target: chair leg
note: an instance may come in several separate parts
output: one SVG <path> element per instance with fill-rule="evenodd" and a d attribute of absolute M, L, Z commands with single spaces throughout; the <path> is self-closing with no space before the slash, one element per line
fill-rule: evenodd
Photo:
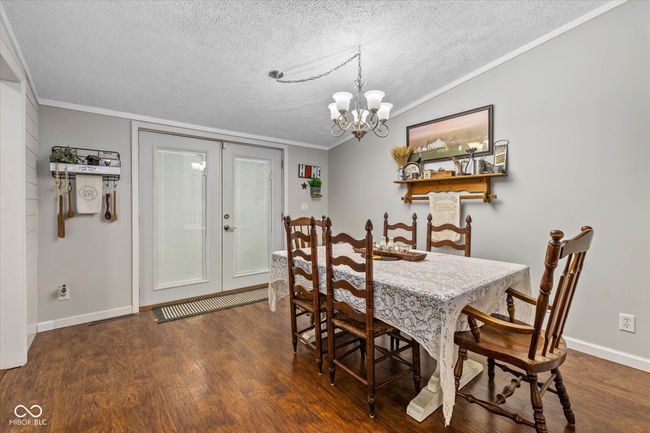
<path fill-rule="evenodd" d="M 326 318 L 327 333 L 328 351 L 328 360 L 329 376 L 330 384 L 333 385 L 335 384 L 335 366 L 334 362 L 335 352 L 335 332 L 330 312 L 328 310 Z"/>
<path fill-rule="evenodd" d="M 528 374 L 528 380 L 530 387 L 531 399 L 531 403 L 533 407 L 534 415 L 535 428 L 537 433 L 547 433 L 548 431 L 546 425 L 545 418 L 543 412 L 543 405 L 537 382 L 538 382 L 537 374 Z"/>
<path fill-rule="evenodd" d="M 412 355 L 413 373 L 413 377 L 416 393 L 420 393 L 419 392 L 421 388 L 420 363 L 420 346 L 417 341 L 413 340 L 412 345 Z"/>
<path fill-rule="evenodd" d="M 467 350 L 459 346 L 458 357 L 454 370 L 455 384 L 455 389 L 458 393 L 461 378 L 463 370 L 464 361 L 467 356 Z"/>
<path fill-rule="evenodd" d="M 361 340 L 359 340 L 359 345 L 360 355 L 362 362 L 365 358 L 366 352 L 365 341 Z"/>
<path fill-rule="evenodd" d="M 291 326 L 292 344 L 294 353 L 297 352 L 297 343 L 298 341 L 296 333 L 297 333 L 297 327 L 296 308 L 295 303 L 294 305 L 292 301 L 290 304 L 290 314 Z"/>
<path fill-rule="evenodd" d="M 571 406 L 568 394 L 561 375 L 559 369 L 555 369 L 551 372 L 556 375 L 554 380 L 556 387 L 557 393 L 563 408 L 564 413 L 568 423 L 571 427 L 575 426 L 575 417 L 573 412 Z"/>
<path fill-rule="evenodd" d="M 372 336 L 368 336 L 366 340 L 366 364 L 368 400 L 369 410 L 369 416 L 373 419 L 375 416 L 375 411 L 376 407 L 375 398 L 375 373 L 374 350 L 374 340 Z"/>
<path fill-rule="evenodd" d="M 322 375 L 322 369 L 323 371 L 322 364 L 323 363 L 322 356 L 322 339 L 321 332 L 322 330 L 321 325 L 322 327 L 321 315 L 317 313 L 317 319 L 312 315 L 312 322 L 314 322 L 315 339 L 316 355 L 316 359 L 319 375 Z"/>
<path fill-rule="evenodd" d="M 488 377 L 489 381 L 493 381 L 495 377 L 495 360 L 492 358 L 487 358 L 488 370 Z"/>

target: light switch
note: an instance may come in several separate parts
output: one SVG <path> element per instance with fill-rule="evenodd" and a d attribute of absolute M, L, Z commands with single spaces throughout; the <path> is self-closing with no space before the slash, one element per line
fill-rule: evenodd
<path fill-rule="evenodd" d="M 308 211 L 308 204 L 306 203 L 301 203 L 300 207 L 301 211 Z"/>

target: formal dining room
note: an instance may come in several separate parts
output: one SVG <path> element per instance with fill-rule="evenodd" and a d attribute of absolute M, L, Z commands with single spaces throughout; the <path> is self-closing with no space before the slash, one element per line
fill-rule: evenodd
<path fill-rule="evenodd" d="M 521 432 L 650 433 L 650 0 L 410 0 L 36 1 L 0 0 L 0 433 L 283 433 L 414 432 L 511 433 Z"/>

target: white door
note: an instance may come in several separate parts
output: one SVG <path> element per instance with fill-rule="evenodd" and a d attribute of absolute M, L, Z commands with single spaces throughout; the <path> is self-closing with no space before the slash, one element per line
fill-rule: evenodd
<path fill-rule="evenodd" d="M 282 170 L 281 166 L 282 154 L 280 150 L 228 143 L 224 143 L 223 156 L 223 212 L 221 228 L 223 235 L 223 291 L 263 284 L 267 282 L 272 252 L 282 248 Z"/>
<path fill-rule="evenodd" d="M 141 132 L 139 138 L 140 153 L 139 160 L 141 258 L 140 304 L 145 306 L 203 295 L 221 291 L 221 237 L 220 220 L 221 192 L 220 160 L 221 144 L 217 142 L 161 133 Z"/>

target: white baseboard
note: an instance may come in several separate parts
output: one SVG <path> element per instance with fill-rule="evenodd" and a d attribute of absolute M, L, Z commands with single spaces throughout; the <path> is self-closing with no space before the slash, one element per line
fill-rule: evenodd
<path fill-rule="evenodd" d="M 38 323 L 38 332 L 43 332 L 51 330 L 75 325 L 122 316 L 132 314 L 132 308 L 130 305 L 112 309 L 62 318 Z"/>
<path fill-rule="evenodd" d="M 650 359 L 631 354 L 606 347 L 571 337 L 563 336 L 569 348 L 581 352 L 597 357 L 647 372 L 650 372 Z"/>

